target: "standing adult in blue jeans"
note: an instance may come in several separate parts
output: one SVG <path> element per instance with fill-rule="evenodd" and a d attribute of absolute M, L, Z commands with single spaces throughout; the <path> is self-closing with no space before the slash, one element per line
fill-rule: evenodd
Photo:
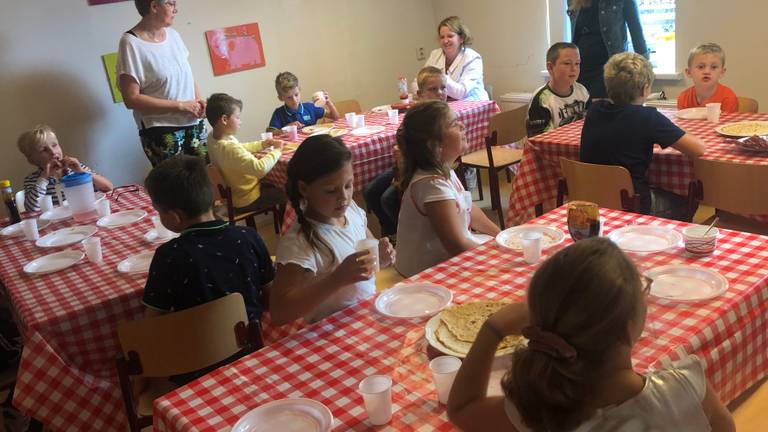
<path fill-rule="evenodd" d="M 634 51 L 648 58 L 648 51 L 639 17 L 639 12 L 636 0 L 568 0 L 568 11 L 572 32 L 572 40 L 579 48 L 581 59 L 581 69 L 578 82 L 585 86 L 589 92 L 591 98 L 607 98 L 603 75 L 603 67 L 611 56 L 628 50 L 627 28 L 630 34 Z"/>

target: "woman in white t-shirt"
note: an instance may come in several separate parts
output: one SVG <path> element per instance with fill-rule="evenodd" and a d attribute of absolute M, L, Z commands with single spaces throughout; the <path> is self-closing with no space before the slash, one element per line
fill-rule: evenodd
<path fill-rule="evenodd" d="M 646 298 L 652 281 L 641 277 L 632 261 L 610 240 L 598 237 L 580 241 L 558 252 L 541 265 L 529 284 L 526 302 L 513 303 L 491 316 L 482 326 L 454 381 L 448 401 L 448 416 L 464 432 L 568 431 L 583 432 L 645 432 L 668 431 L 680 432 L 735 431 L 733 420 L 706 378 L 702 364 L 696 357 L 683 355 L 680 360 L 643 375 L 634 370 L 632 360 L 633 347 L 643 333 L 647 310 Z M 528 339 L 527 346 L 520 347 L 513 353 L 512 364 L 500 384 L 505 396 L 487 396 L 487 390 L 492 362 L 499 342 L 508 335 L 522 335 Z"/>
<path fill-rule="evenodd" d="M 469 47 L 473 41 L 468 28 L 458 16 L 452 16 L 442 20 L 438 26 L 438 35 L 440 43 L 440 48 L 433 50 L 424 65 L 436 67 L 444 72 L 447 78 L 446 89 L 449 100 L 461 100 L 484 101 L 489 100 L 489 96 L 485 89 L 484 83 L 482 58 L 478 52 Z"/>
<path fill-rule="evenodd" d="M 353 201 L 353 175 L 351 153 L 339 138 L 333 138 L 328 135 L 318 135 L 305 139 L 288 164 L 286 191 L 298 220 L 280 240 L 277 251 L 277 272 L 270 292 L 269 311 L 273 322 L 278 325 L 289 323 L 301 317 L 308 321 L 313 322 L 375 294 L 374 270 L 376 265 L 369 251 L 357 251 L 357 242 L 374 237 L 367 228 L 366 214 Z M 394 262 L 394 250 L 385 236 L 378 243 L 379 264 L 382 268 Z"/>
<path fill-rule="evenodd" d="M 421 103 L 408 110 L 398 131 L 397 137 L 405 165 L 402 182 L 404 190 L 398 222 L 397 261 L 394 267 L 403 275 L 410 276 L 476 246 L 489 237 L 477 237 L 471 230 L 494 237 L 500 230 L 479 208 L 473 205 L 470 193 L 464 189 L 451 167 L 466 148 L 467 143 L 463 125 L 445 102 L 430 101 Z"/>
<path fill-rule="evenodd" d="M 119 43 L 117 67 L 118 83 L 126 106 L 133 111 L 143 149 L 151 164 L 155 166 L 167 158 L 180 154 L 197 156 L 207 160 L 207 130 L 204 124 L 205 102 L 194 80 L 188 59 L 189 53 L 180 36 L 171 26 L 177 11 L 175 0 L 135 0 L 135 5 L 142 18 L 138 24 L 122 35 Z"/>

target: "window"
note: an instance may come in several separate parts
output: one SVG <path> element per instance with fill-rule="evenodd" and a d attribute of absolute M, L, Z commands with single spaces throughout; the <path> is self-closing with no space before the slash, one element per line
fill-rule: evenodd
<path fill-rule="evenodd" d="M 675 49 L 676 0 L 636 0 L 640 13 L 640 19 L 648 48 L 651 52 L 650 59 L 657 74 L 676 74 Z M 562 40 L 570 40 L 570 22 L 565 13 L 567 9 L 567 0 L 547 0 L 548 18 L 548 35 L 551 42 Z M 628 34 L 629 49 L 632 50 L 631 39 Z"/>

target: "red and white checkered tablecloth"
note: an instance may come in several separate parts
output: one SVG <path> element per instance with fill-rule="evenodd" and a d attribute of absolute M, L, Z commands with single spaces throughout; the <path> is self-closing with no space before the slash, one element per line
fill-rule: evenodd
<path fill-rule="evenodd" d="M 531 138 L 526 145 L 518 173 L 514 180 L 509 202 L 507 225 L 517 225 L 534 217 L 534 207 L 538 204 L 543 204 L 545 211 L 554 207 L 557 193 L 557 183 L 561 175 L 559 161 L 560 157 L 578 160 L 581 134 L 583 121 L 578 121 Z M 654 148 L 653 160 L 647 173 L 650 184 L 683 196 L 687 196 L 689 182 L 693 180 L 693 169 L 691 159 L 672 148 L 662 149 L 658 146 Z M 660 110 L 681 128 L 703 140 L 707 149 L 703 158 L 722 161 L 729 161 L 748 164 L 768 164 L 768 157 L 743 151 L 726 142 L 724 138 L 715 132 L 713 124 L 705 120 L 685 120 L 676 118 L 674 110 Z M 768 120 L 768 114 L 738 113 L 722 113 L 720 124 L 739 121 L 754 120 Z M 756 214 L 755 219 L 768 221 L 768 216 Z"/>
<path fill-rule="evenodd" d="M 79 245 L 53 249 L 39 248 L 22 237 L 0 239 L 0 280 L 5 288 L 18 320 L 24 343 L 14 396 L 14 405 L 27 414 L 36 418 L 55 431 L 73 430 L 84 431 L 123 431 L 128 427 L 113 363 L 120 352 L 116 329 L 117 322 L 143 317 L 144 308 L 141 302 L 146 276 L 126 276 L 116 271 L 116 266 L 122 260 L 137 253 L 155 249 L 157 245 L 143 241 L 143 236 L 152 226 L 151 218 L 147 217 L 137 223 L 113 229 L 100 228 L 96 235 L 102 240 L 104 265 L 96 265 L 85 259 L 71 268 L 51 274 L 34 277 L 25 274 L 21 268 L 31 260 L 64 249 L 80 249 Z M 139 209 L 154 213 L 148 195 L 140 189 L 136 192 L 117 192 L 110 198 L 112 211 Z M 76 225 L 73 220 L 52 224 L 40 232 L 41 236 L 58 229 Z M 273 333 L 276 329 L 287 334 L 287 330 L 265 326 L 265 341 L 275 340 L 285 334 Z"/>
<path fill-rule="evenodd" d="M 394 412 L 391 423 L 375 430 L 400 431 L 452 431 L 443 406 L 438 405 L 428 369 L 423 322 L 392 320 L 377 314 L 371 298 L 308 327 L 303 331 L 220 369 L 156 400 L 154 406 L 154 431 L 186 431 L 228 430 L 248 411 L 269 401 L 291 397 L 311 398 L 328 406 L 337 421 L 336 431 L 370 431 L 361 397 L 356 391 L 358 381 L 373 373 L 392 375 Z M 675 360 L 683 353 L 698 355 L 706 365 L 707 376 L 727 403 L 768 373 L 768 286 L 766 280 L 768 273 L 768 237 L 723 230 L 716 253 L 710 257 L 694 258 L 686 256 L 681 248 L 658 254 L 632 256 L 641 269 L 676 263 L 692 264 L 716 270 L 728 279 L 730 286 L 727 292 L 714 300 L 691 304 L 677 304 L 651 298 L 647 329 L 635 347 L 633 357 L 636 368 L 641 371 L 660 367 L 663 360 Z M 423 272 L 408 280 L 436 283 L 452 289 L 455 303 L 481 299 L 520 300 L 535 267 L 524 264 L 521 254 L 501 248 L 491 241 Z M 681 228 L 687 224 L 651 217 L 605 210 L 606 232 L 633 222 Z M 533 223 L 549 224 L 565 230 L 565 210 L 560 208 L 537 219 Z M 572 242 L 566 239 L 562 247 Z"/>

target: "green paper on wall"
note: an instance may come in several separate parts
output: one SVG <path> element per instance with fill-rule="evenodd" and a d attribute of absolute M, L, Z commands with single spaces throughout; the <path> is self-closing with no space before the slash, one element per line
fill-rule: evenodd
<path fill-rule="evenodd" d="M 117 53 L 111 53 L 102 55 L 102 59 L 105 69 L 114 103 L 118 103 L 123 102 L 123 98 L 118 86 L 117 79 L 117 73 L 116 69 L 117 61 Z"/>

